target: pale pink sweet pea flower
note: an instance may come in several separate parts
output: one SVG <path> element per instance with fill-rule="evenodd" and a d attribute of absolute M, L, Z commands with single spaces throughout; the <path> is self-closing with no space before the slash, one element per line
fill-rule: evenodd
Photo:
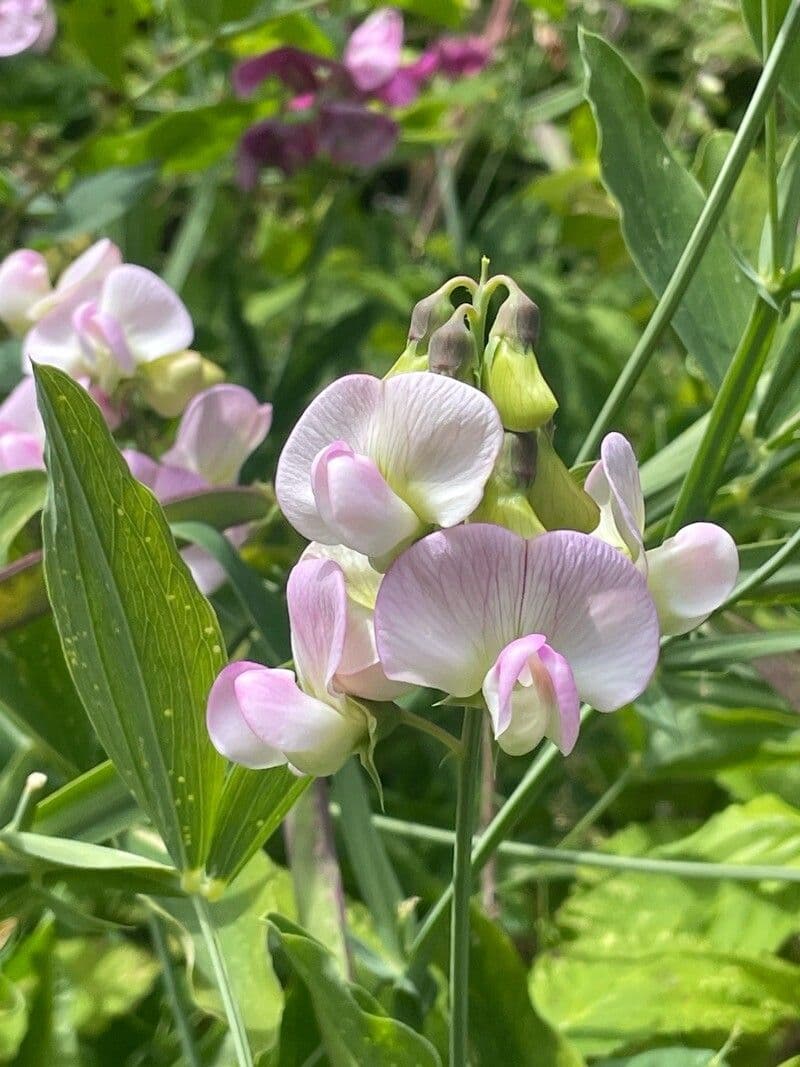
<path fill-rule="evenodd" d="M 0 264 L 0 319 L 10 331 L 16 334 L 23 334 L 33 325 L 32 309 L 52 291 L 47 264 L 43 256 L 37 252 L 29 249 L 20 249 L 10 254 Z"/>
<path fill-rule="evenodd" d="M 513 756 L 529 752 L 546 735 L 567 755 L 578 737 L 580 703 L 582 699 L 601 711 L 613 711 L 639 696 L 649 681 L 658 659 L 659 633 L 655 609 L 643 578 L 622 554 L 592 536 L 570 531 L 554 531 L 528 541 L 502 527 L 475 523 L 429 535 L 402 554 L 385 575 L 376 601 L 375 630 L 380 659 L 389 678 L 442 690 L 456 698 L 470 698 L 482 691 L 499 747 Z"/>
<path fill-rule="evenodd" d="M 99 280 L 96 276 L 83 279 L 62 298 L 58 299 L 63 276 L 54 292 L 47 312 L 26 336 L 23 348 L 26 361 L 49 363 L 60 367 L 74 376 L 85 374 L 110 391 L 120 379 L 132 376 L 138 365 L 186 350 L 193 339 L 193 326 L 189 313 L 180 299 L 157 275 L 140 266 L 125 264 L 114 266 Z"/>
<path fill-rule="evenodd" d="M 400 12 L 392 8 L 380 8 L 373 13 L 351 33 L 344 52 L 343 61 L 357 88 L 364 93 L 371 93 L 386 84 L 399 69 L 404 37 L 403 17 Z"/>
<path fill-rule="evenodd" d="M 367 710 L 348 694 L 353 665 L 361 662 L 361 635 L 352 628 L 344 571 L 333 559 L 305 558 L 294 567 L 286 584 L 294 670 L 265 667 L 254 662 L 236 662 L 223 669 L 212 687 L 208 700 L 207 727 L 213 744 L 227 758 L 251 768 L 266 768 L 287 764 L 298 773 L 323 776 L 336 772 L 352 753 L 368 743 L 370 723 Z"/>
<path fill-rule="evenodd" d="M 187 407 L 181 419 L 173 446 L 157 461 L 140 452 L 128 449 L 122 452 L 133 475 L 150 489 L 161 503 L 210 488 L 232 486 L 237 483 L 243 463 L 265 438 L 271 426 L 272 408 L 270 404 L 262 404 L 244 387 L 223 383 L 209 388 L 196 395 Z M 180 551 L 201 591 L 208 596 L 222 585 L 226 576 L 224 569 L 210 554 L 198 546 L 190 545 Z M 227 529 L 224 535 L 238 548 L 246 539 L 250 527 L 246 524 Z"/>
<path fill-rule="evenodd" d="M 725 601 L 735 585 L 739 568 L 738 555 L 735 543 L 728 533 L 716 524 L 701 522 L 688 525 L 655 549 L 645 550 L 643 536 L 645 521 L 644 501 L 636 458 L 628 440 L 618 432 L 606 435 L 601 445 L 601 458 L 588 475 L 584 487 L 600 508 L 600 522 L 594 534 L 628 555 L 637 568 L 646 578 L 658 612 L 662 633 L 666 635 L 683 635 L 698 626 Z"/>
<path fill-rule="evenodd" d="M 56 31 L 56 20 L 54 12 L 47 0 L 0 0 L 0 57 L 4 58 L 29 50 L 44 52 L 52 42 Z"/>
<path fill-rule="evenodd" d="M 278 463 L 275 484 L 277 499 L 287 519 L 304 537 L 326 544 L 342 544 L 371 558 L 380 567 L 409 542 L 432 526 L 450 527 L 464 520 L 477 506 L 504 440 L 498 413 L 486 396 L 463 382 L 423 372 L 413 372 L 383 380 L 364 374 L 349 375 L 332 383 L 311 403 L 289 436 Z"/>

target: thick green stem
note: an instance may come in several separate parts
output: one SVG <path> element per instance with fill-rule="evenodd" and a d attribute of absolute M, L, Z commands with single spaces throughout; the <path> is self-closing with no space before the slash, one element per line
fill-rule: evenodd
<path fill-rule="evenodd" d="M 646 328 L 588 434 L 576 458 L 577 463 L 590 459 L 594 454 L 603 435 L 631 393 L 671 320 L 700 262 L 711 237 L 723 213 L 756 139 L 778 85 L 778 81 L 789 55 L 790 47 L 800 30 L 800 0 L 792 1 L 742 122 L 687 244 Z"/>
<path fill-rule="evenodd" d="M 232 988 L 217 932 L 212 919 L 207 901 L 199 895 L 194 895 L 192 899 L 199 926 L 208 951 L 217 987 L 222 1000 L 234 1047 L 238 1067 L 254 1067 L 254 1061 L 250 1050 L 244 1023 L 236 997 Z"/>
<path fill-rule="evenodd" d="M 397 717 L 399 722 L 430 736 L 449 749 L 453 753 L 459 756 L 462 750 L 460 741 L 445 729 L 430 720 L 418 715 L 411 710 L 401 708 Z"/>
<path fill-rule="evenodd" d="M 779 316 L 775 308 L 758 298 L 743 337 L 726 373 L 713 405 L 702 439 L 684 479 L 671 515 L 663 536 L 670 537 L 687 521 L 692 521 L 703 514 L 722 480 L 725 465 L 764 366 Z"/>
<path fill-rule="evenodd" d="M 464 712 L 462 739 L 463 750 L 459 766 L 455 838 L 453 861 L 453 891 L 450 939 L 450 1067 L 467 1067 L 468 1019 L 470 910 L 473 875 L 471 856 L 481 747 L 482 710 L 468 707 Z"/>

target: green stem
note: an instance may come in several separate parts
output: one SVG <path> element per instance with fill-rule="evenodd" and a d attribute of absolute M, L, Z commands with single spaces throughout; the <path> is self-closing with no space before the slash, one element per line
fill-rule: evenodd
<path fill-rule="evenodd" d="M 687 520 L 691 521 L 703 514 L 722 480 L 725 465 L 764 366 L 780 313 L 759 297 L 754 307 L 744 334 L 729 366 L 714 401 L 705 431 L 681 486 L 674 508 L 665 528 L 664 537 L 672 536 Z"/>
<path fill-rule="evenodd" d="M 584 835 L 608 809 L 627 787 L 636 775 L 638 768 L 637 764 L 632 761 L 589 809 L 560 841 L 558 845 L 559 849 L 566 848 L 571 844 L 581 839 Z"/>
<path fill-rule="evenodd" d="M 560 753 L 554 744 L 548 742 L 531 765 L 514 791 L 501 807 L 484 832 L 478 839 L 472 852 L 472 868 L 478 873 L 523 816 L 536 796 L 543 778 Z M 417 977 L 424 968 L 433 933 L 446 913 L 453 896 L 453 884 L 451 883 L 428 913 L 412 945 L 410 954 L 414 962 L 410 974 Z M 581 710 L 581 725 L 585 723 L 593 711 L 585 704 Z"/>
<path fill-rule="evenodd" d="M 591 867 L 601 869 L 628 871 L 701 880 L 728 880 L 749 882 L 776 881 L 787 883 L 800 883 L 800 869 L 786 866 L 739 864 L 624 856 L 587 850 L 576 850 L 505 841 L 498 847 L 498 854 L 505 857 L 558 868 Z M 384 833 L 419 841 L 451 847 L 456 839 L 452 831 L 382 816 L 373 815 L 375 826 Z"/>
<path fill-rule="evenodd" d="M 773 281 L 777 278 L 781 264 L 777 170 L 777 115 L 774 99 L 770 104 L 765 117 L 765 153 L 770 241 L 769 258 L 769 276 Z M 772 0 L 761 0 L 762 42 L 762 55 L 765 65 L 768 58 L 774 31 L 771 15 L 772 9 Z"/>
<path fill-rule="evenodd" d="M 185 999 L 180 990 L 169 950 L 163 921 L 157 913 L 151 912 L 148 921 L 153 945 L 161 967 L 161 976 L 166 997 L 170 1004 L 177 1033 L 184 1060 L 188 1067 L 202 1067 L 202 1063 L 195 1045 L 191 1024 L 187 1016 Z"/>
<path fill-rule="evenodd" d="M 480 709 L 467 707 L 464 711 L 462 738 L 463 750 L 459 766 L 455 837 L 453 857 L 453 889 L 450 938 L 450 1067 L 466 1067 L 468 1050 L 469 956 L 470 934 L 470 905 L 473 875 L 471 855 L 481 747 L 481 732 L 483 715 Z"/>
<path fill-rule="evenodd" d="M 702 258 L 708 244 L 729 200 L 739 176 L 754 145 L 788 57 L 790 48 L 800 29 L 800 0 L 792 0 L 742 122 L 687 244 L 644 332 L 588 434 L 576 458 L 576 464 L 585 461 L 593 456 L 604 433 L 621 409 L 648 363 L 663 333 L 668 326 Z"/>
<path fill-rule="evenodd" d="M 749 592 L 767 581 L 797 550 L 800 545 L 800 528 L 786 541 L 787 542 L 750 575 L 739 583 L 727 599 L 718 610 L 723 611 L 739 600 Z"/>
<path fill-rule="evenodd" d="M 209 909 L 208 903 L 202 896 L 194 895 L 192 899 L 196 916 L 208 951 L 217 986 L 222 1000 L 234 1047 L 238 1067 L 254 1067 L 254 1063 L 248 1042 L 244 1023 L 236 997 L 232 988 L 221 946 Z"/>
<path fill-rule="evenodd" d="M 202 248 L 208 226 L 215 204 L 220 177 L 218 168 L 212 168 L 204 173 L 200 178 L 193 194 L 190 206 L 183 219 L 177 236 L 166 259 L 162 274 L 165 281 L 177 292 L 181 292 L 196 258 Z"/>
<path fill-rule="evenodd" d="M 434 738 L 456 755 L 460 755 L 462 751 L 461 742 L 445 729 L 433 722 L 407 709 L 400 708 L 398 716 L 399 722 L 428 735 Z"/>

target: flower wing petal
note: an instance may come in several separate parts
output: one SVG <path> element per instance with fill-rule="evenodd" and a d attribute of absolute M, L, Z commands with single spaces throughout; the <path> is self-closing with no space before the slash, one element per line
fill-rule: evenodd
<path fill-rule="evenodd" d="M 659 547 L 647 552 L 648 584 L 656 605 L 662 630 L 665 635 L 679 635 L 694 629 L 725 601 L 735 585 L 739 568 L 738 554 L 735 543 L 725 530 L 713 523 L 695 523 L 683 528 Z"/>

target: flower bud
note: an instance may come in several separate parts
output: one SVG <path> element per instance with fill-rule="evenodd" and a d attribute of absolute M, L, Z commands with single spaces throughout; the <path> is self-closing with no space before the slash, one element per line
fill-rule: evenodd
<path fill-rule="evenodd" d="M 533 537 L 545 532 L 545 528 L 538 517 L 526 495 L 533 481 L 536 469 L 537 446 L 535 436 L 530 434 L 524 435 L 507 432 L 504 436 L 503 449 L 485 491 L 481 504 L 471 517 L 471 521 L 490 523 L 503 526 L 524 537 Z"/>
<path fill-rule="evenodd" d="M 517 432 L 527 432 L 535 430 L 549 421 L 557 410 L 558 404 L 541 372 L 534 350 L 539 334 L 539 309 L 521 290 L 514 288 L 501 307 L 489 335 L 489 341 L 484 358 L 482 377 L 483 388 L 498 408 L 504 427 Z"/>
<path fill-rule="evenodd" d="M 543 428 L 535 434 L 536 452 L 535 475 L 526 497 L 547 530 L 569 529 L 587 533 L 594 531 L 598 524 L 600 516 L 599 507 L 575 480 L 554 449 L 549 433 Z"/>
<path fill-rule="evenodd" d="M 458 378 L 464 381 L 468 380 L 474 354 L 474 347 L 472 337 L 464 322 L 465 305 L 461 305 L 452 314 L 445 324 L 436 329 L 431 336 L 428 348 L 428 368 L 431 372 L 452 378 Z"/>
<path fill-rule="evenodd" d="M 223 370 L 193 350 L 185 350 L 141 365 L 139 369 L 142 395 L 147 404 L 161 417 L 173 417 L 182 413 L 191 399 L 201 391 L 222 381 L 224 377 Z"/>
<path fill-rule="evenodd" d="M 384 377 L 389 378 L 395 375 L 415 371 L 426 371 L 428 367 L 427 344 L 433 331 L 446 322 L 452 311 L 452 305 L 440 289 L 417 302 L 413 309 L 408 334 L 407 347 Z"/>

